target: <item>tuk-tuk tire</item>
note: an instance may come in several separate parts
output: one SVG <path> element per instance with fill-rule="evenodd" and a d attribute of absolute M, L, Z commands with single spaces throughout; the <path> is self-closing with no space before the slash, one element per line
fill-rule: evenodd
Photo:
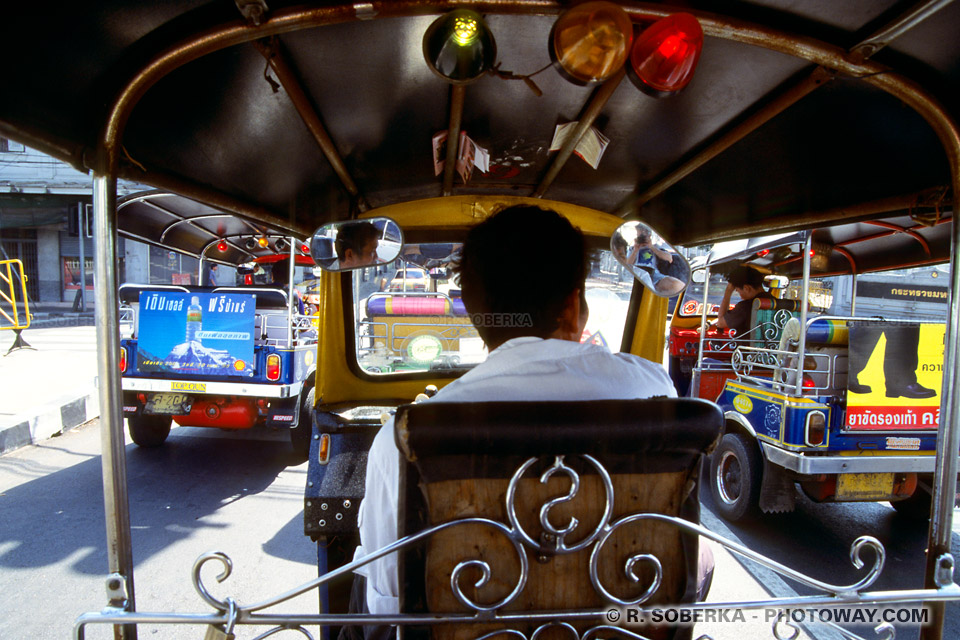
<path fill-rule="evenodd" d="M 737 521 L 757 510 L 761 485 L 762 461 L 754 441 L 746 435 L 738 433 L 726 433 L 711 457 L 710 468 L 710 489 L 714 504 L 719 514 L 728 521 Z"/>
<path fill-rule="evenodd" d="M 903 500 L 893 501 L 890 504 L 898 514 L 906 518 L 916 520 L 928 520 L 931 514 L 932 495 L 918 486 L 913 495 Z"/>
<path fill-rule="evenodd" d="M 289 431 L 290 442 L 296 454 L 305 460 L 309 456 L 310 442 L 312 434 L 312 412 L 315 399 L 315 389 L 311 387 L 300 406 L 300 414 L 298 418 L 298 425 Z"/>
<path fill-rule="evenodd" d="M 166 415 L 143 415 L 127 417 L 129 435 L 134 443 L 143 448 L 153 448 L 161 446 L 165 441 L 170 433 L 172 418 Z"/>

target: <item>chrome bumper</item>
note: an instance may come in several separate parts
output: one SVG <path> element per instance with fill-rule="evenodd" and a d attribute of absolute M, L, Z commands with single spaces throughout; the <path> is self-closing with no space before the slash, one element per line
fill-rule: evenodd
<path fill-rule="evenodd" d="M 298 396 L 303 385 L 302 381 L 289 384 L 261 384 L 237 382 L 228 382 L 154 379 L 144 378 L 124 378 L 122 380 L 122 391 L 152 392 L 183 392 L 198 395 L 213 395 L 222 396 L 226 395 L 271 398 L 288 398 Z"/>
<path fill-rule="evenodd" d="M 875 473 L 908 472 L 933 473 L 935 466 L 935 455 L 873 456 L 812 456 L 788 451 L 760 442 L 764 455 L 771 463 L 803 475 L 855 473 Z"/>

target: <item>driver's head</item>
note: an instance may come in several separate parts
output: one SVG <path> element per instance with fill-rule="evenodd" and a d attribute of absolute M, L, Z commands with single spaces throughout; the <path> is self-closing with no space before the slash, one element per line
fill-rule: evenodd
<path fill-rule="evenodd" d="M 376 264 L 378 243 L 381 232 L 371 222 L 347 223 L 338 230 L 335 245 L 340 267 L 345 269 Z"/>
<path fill-rule="evenodd" d="M 747 266 L 741 265 L 732 270 L 728 276 L 728 281 L 735 289 L 743 300 L 748 300 L 752 299 L 763 292 L 763 287 L 764 275 L 755 269 Z"/>
<path fill-rule="evenodd" d="M 579 341 L 588 313 L 584 292 L 585 282 L 588 271 L 588 256 L 584 237 L 568 220 L 554 211 L 526 205 L 503 209 L 469 231 L 456 269 L 464 303 L 482 339 L 491 350 L 510 339 L 523 336 L 552 337 Z"/>

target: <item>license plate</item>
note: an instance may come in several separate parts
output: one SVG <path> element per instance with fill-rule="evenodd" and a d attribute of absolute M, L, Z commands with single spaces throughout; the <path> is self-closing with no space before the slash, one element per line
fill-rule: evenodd
<path fill-rule="evenodd" d="M 145 414 L 154 414 L 181 415 L 190 413 L 192 405 L 192 399 L 188 394 L 172 393 L 157 393 L 150 396 L 147 401 L 144 411 Z"/>
<path fill-rule="evenodd" d="M 873 500 L 891 497 L 893 490 L 893 473 L 863 473 L 859 474 L 842 474 L 838 476 L 836 497 L 855 500 Z"/>

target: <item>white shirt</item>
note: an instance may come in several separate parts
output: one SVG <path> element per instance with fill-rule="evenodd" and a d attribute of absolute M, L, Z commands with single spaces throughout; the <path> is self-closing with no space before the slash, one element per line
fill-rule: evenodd
<path fill-rule="evenodd" d="M 541 401 L 561 401 L 644 398 L 656 396 L 677 397 L 672 382 L 663 367 L 631 354 L 612 353 L 604 346 L 563 340 L 523 337 L 510 340 L 491 352 L 486 360 L 438 392 L 429 402 Z M 394 422 L 391 418 L 378 432 L 371 447 L 367 463 L 365 496 L 360 504 L 358 517 L 361 542 L 355 553 L 355 560 L 396 541 L 399 481 L 399 453 L 394 440 Z M 366 576 L 366 597 L 368 610 L 374 614 L 390 614 L 399 612 L 397 552 L 357 569 L 355 573 Z"/>

